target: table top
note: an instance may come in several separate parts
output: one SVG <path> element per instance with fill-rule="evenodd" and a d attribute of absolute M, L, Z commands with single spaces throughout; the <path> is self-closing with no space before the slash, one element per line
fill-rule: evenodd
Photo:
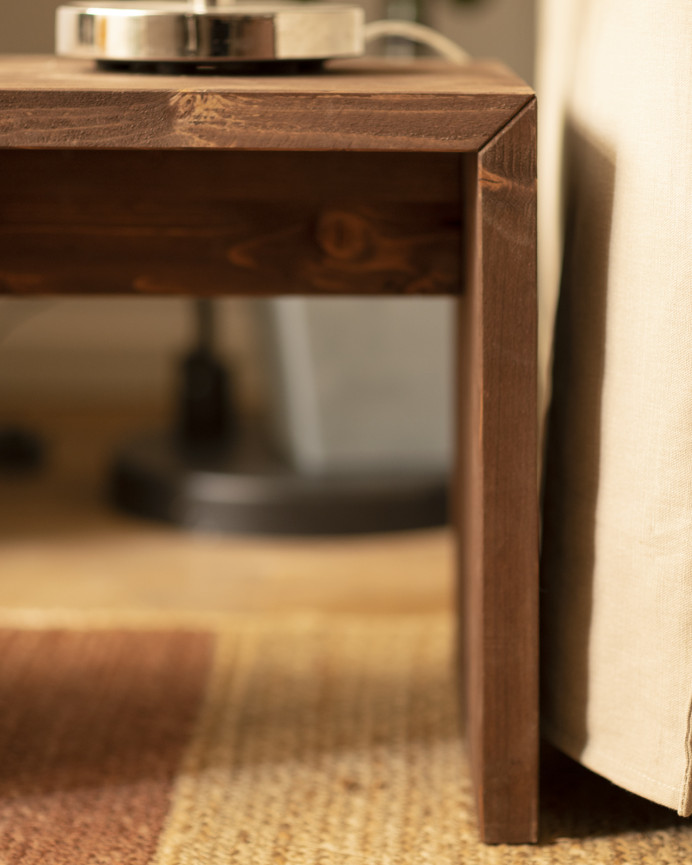
<path fill-rule="evenodd" d="M 530 88 L 505 67 L 495 61 L 474 61 L 462 66 L 428 59 L 412 60 L 367 58 L 329 63 L 321 72 L 302 75 L 228 76 L 139 74 L 97 71 L 91 63 L 44 56 L 6 56 L 0 59 L 0 148 L 103 149 L 177 149 L 328 150 L 461 152 L 478 150 L 534 97 Z"/>

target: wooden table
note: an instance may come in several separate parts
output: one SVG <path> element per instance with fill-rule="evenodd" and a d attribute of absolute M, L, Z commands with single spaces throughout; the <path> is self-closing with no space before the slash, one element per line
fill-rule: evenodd
<path fill-rule="evenodd" d="M 160 77 L 96 72 L 86 64 L 38 57 L 0 60 L 0 294 L 26 297 L 51 294 L 364 295 L 446 294 L 458 297 L 458 456 L 455 480 L 459 565 L 461 677 L 482 838 L 489 842 L 523 842 L 536 840 L 538 791 L 538 638 L 535 203 L 535 99 L 530 89 L 498 63 L 475 63 L 459 68 L 434 61 L 356 61 L 333 64 L 323 74 L 298 77 Z"/>

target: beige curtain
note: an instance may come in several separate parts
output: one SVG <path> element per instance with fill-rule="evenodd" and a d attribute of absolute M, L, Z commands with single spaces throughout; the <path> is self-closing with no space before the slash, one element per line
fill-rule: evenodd
<path fill-rule="evenodd" d="M 548 399 L 553 356 L 552 405 L 548 416 L 543 535 L 543 721 L 545 733 L 563 750 L 621 786 L 686 814 L 692 813 L 690 717 L 692 702 L 692 1 L 683 0 L 543 0 L 540 21 L 539 48 L 541 357 L 543 398 Z"/>

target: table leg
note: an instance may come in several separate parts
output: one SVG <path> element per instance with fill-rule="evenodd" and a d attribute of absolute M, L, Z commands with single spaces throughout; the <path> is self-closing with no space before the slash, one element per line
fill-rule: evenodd
<path fill-rule="evenodd" d="M 535 169 L 535 102 L 531 102 L 474 158 L 468 160 L 464 196 L 468 212 L 465 225 L 467 274 L 464 293 L 458 303 L 458 349 L 459 429 L 457 491 L 460 549 L 460 631 L 467 731 L 481 836 L 488 843 L 517 843 L 537 841 L 538 783 L 538 518 L 536 367 Z"/>

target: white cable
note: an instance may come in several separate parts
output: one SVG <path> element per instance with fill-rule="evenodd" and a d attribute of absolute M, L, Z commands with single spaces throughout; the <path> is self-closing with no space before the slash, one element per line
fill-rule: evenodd
<path fill-rule="evenodd" d="M 401 37 L 427 46 L 446 59 L 452 62 L 462 64 L 471 61 L 471 56 L 453 41 L 435 30 L 419 23 L 403 20 L 393 20 L 385 19 L 366 23 L 364 30 L 365 41 L 368 42 L 385 37 Z"/>

